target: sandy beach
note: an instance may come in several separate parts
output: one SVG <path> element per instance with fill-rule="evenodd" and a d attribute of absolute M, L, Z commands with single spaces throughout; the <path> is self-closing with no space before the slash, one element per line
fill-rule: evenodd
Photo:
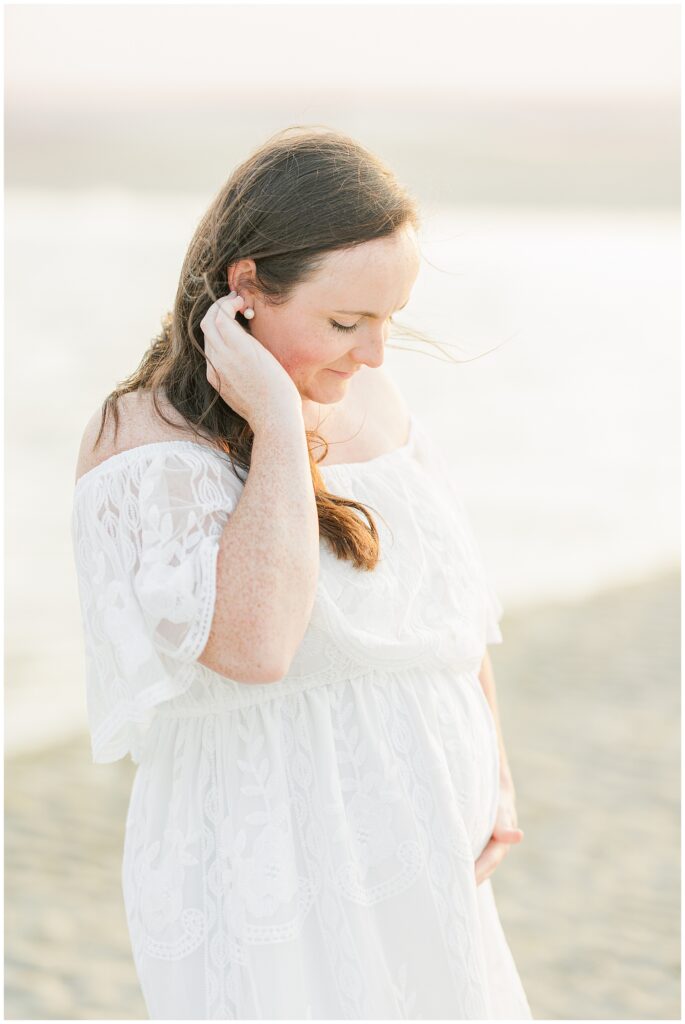
<path fill-rule="evenodd" d="M 603 592 L 585 601 L 527 608 L 502 619 L 503 645 L 491 647 L 504 733 L 517 791 L 519 824 L 526 832 L 522 844 L 512 847 L 492 878 L 500 915 L 536 1019 L 678 1019 L 680 1015 L 680 767 L 680 577 L 676 571 Z M 6 760 L 5 1019 L 145 1019 L 146 1013 L 130 954 L 120 886 L 121 853 L 128 795 L 136 767 L 129 761 L 93 766 L 87 735 L 72 741 Z"/>

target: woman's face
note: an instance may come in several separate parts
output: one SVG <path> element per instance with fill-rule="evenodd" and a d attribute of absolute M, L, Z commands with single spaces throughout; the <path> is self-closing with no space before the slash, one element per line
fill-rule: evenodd
<path fill-rule="evenodd" d="M 391 236 L 366 242 L 349 249 L 330 252 L 314 278 L 296 288 L 288 302 L 278 307 L 267 305 L 247 283 L 254 274 L 255 263 L 250 260 L 240 260 L 229 269 L 229 286 L 245 297 L 255 314 L 250 321 L 250 331 L 278 360 L 291 377 L 303 399 L 322 404 L 337 403 L 344 397 L 351 379 L 335 371 L 356 372 L 363 364 L 378 368 L 383 362 L 390 317 L 408 301 L 421 264 L 415 230 L 408 225 Z M 241 289 L 241 277 L 247 280 Z"/>

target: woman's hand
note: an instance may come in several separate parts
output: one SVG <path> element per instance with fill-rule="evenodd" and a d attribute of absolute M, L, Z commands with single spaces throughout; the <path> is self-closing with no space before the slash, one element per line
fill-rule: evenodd
<path fill-rule="evenodd" d="M 517 819 L 515 803 L 515 792 L 512 782 L 501 782 L 497 816 L 495 826 L 491 838 L 475 862 L 476 885 L 478 885 L 492 875 L 499 864 L 509 851 L 510 845 L 521 842 L 524 835 L 523 831 L 517 827 Z"/>
<path fill-rule="evenodd" d="M 205 314 L 200 324 L 205 340 L 204 348 L 207 359 L 207 378 L 212 387 L 219 392 L 223 400 L 255 429 L 274 416 L 278 418 L 284 408 L 292 406 L 302 411 L 301 397 L 293 380 L 273 354 L 256 338 L 236 322 L 234 315 L 245 307 L 245 299 L 233 293 L 214 302 Z"/>

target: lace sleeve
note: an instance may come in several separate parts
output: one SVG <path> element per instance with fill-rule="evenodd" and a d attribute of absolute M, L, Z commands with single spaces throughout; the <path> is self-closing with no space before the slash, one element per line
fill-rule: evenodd
<path fill-rule="evenodd" d="M 152 461 L 141 478 L 138 493 L 138 506 L 140 518 L 140 559 L 132 584 L 149 634 L 158 652 L 181 662 L 194 661 L 201 653 L 208 639 L 215 601 L 216 562 L 222 530 L 239 497 L 238 481 L 231 482 L 232 468 L 226 468 L 218 455 L 194 449 L 175 449 Z"/>
<path fill-rule="evenodd" d="M 144 736 L 157 705 L 186 691 L 198 669 L 195 663 L 207 642 L 215 605 L 216 567 L 221 533 L 242 492 L 243 481 L 238 478 L 228 458 L 199 444 L 160 442 L 114 456 L 118 463 L 103 463 L 76 489 L 72 529 L 85 641 L 87 702 L 94 761 L 109 762 L 130 754 L 137 762 Z"/>

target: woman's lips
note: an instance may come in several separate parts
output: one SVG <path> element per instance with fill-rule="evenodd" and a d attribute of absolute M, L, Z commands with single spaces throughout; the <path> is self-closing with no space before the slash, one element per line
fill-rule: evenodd
<path fill-rule="evenodd" d="M 356 371 L 345 372 L 341 371 L 335 370 L 331 368 L 333 373 L 334 372 L 343 377 L 348 378 L 352 376 Z"/>

